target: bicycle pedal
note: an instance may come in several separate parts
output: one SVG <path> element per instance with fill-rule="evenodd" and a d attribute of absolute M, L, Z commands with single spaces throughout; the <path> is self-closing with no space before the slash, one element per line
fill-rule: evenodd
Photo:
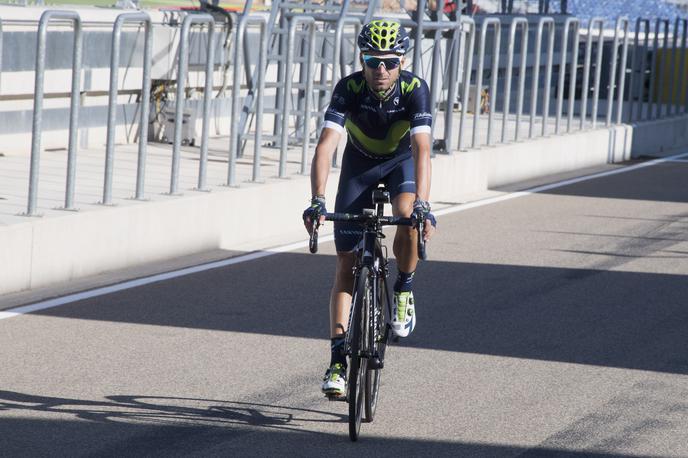
<path fill-rule="evenodd" d="M 326 393 L 325 395 L 328 400 L 332 402 L 336 402 L 337 401 L 342 402 L 346 402 L 346 394 L 341 395 Z"/>

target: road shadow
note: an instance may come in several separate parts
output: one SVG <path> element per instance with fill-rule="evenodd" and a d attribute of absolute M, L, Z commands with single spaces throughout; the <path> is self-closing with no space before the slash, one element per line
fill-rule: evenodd
<path fill-rule="evenodd" d="M 537 448 L 431 440 L 371 437 L 363 434 L 358 443 L 352 443 L 348 440 L 346 418 L 334 413 L 261 404 L 213 400 L 117 395 L 97 401 L 40 396 L 0 390 L 0 448 L 3 456 L 22 457 L 51 456 L 240 456 L 244 457 L 287 456 L 317 457 L 326 456 L 358 457 L 365 456 L 394 457 L 402 456 L 473 457 L 583 458 L 623 458 L 637 455 L 589 450 L 561 450 L 547 447 Z M 341 433 L 308 431 L 308 422 L 336 422 Z"/>
<path fill-rule="evenodd" d="M 685 185 L 688 174 L 688 163 L 678 162 L 667 162 L 626 172 L 585 181 L 541 192 L 547 194 L 573 196 L 666 202 L 688 203 L 688 186 Z"/>
<path fill-rule="evenodd" d="M 628 260 L 620 257 L 595 269 L 576 269 L 429 261 L 420 266 L 414 289 L 417 301 L 418 326 L 414 334 L 400 342 L 400 346 L 675 373 L 688 375 L 688 341 L 684 338 L 688 324 L 688 283 L 686 276 L 612 270 Z M 328 339 L 328 296 L 334 270 L 333 256 L 285 253 L 131 289 L 38 312 L 48 316 L 310 338 Z"/>

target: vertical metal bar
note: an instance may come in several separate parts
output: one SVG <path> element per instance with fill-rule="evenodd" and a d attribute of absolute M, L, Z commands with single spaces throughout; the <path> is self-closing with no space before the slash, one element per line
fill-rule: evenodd
<path fill-rule="evenodd" d="M 437 103 L 438 93 L 441 92 L 441 88 L 439 88 L 440 64 L 441 59 L 442 29 L 436 29 L 434 33 L 434 37 L 433 54 L 431 64 L 430 87 L 431 112 L 433 119 L 436 119 Z M 433 133 L 436 123 L 433 123 Z"/>
<path fill-rule="evenodd" d="M 539 84 L 539 78 L 543 32 L 545 25 L 549 26 L 551 31 L 554 27 L 554 20 L 550 17 L 541 17 L 538 22 L 538 26 L 536 34 L 535 56 L 534 61 L 532 78 L 531 91 L 530 117 L 528 138 L 533 138 L 534 123 L 537 110 L 537 99 Z"/>
<path fill-rule="evenodd" d="M 230 136 L 228 157 L 227 186 L 236 186 L 236 164 L 238 152 L 238 148 L 240 127 L 240 116 L 239 107 L 241 92 L 241 75 L 242 57 L 241 50 L 248 18 L 246 15 L 241 18 L 236 28 L 235 40 L 232 97 L 231 110 L 232 115 L 230 129 Z"/>
<path fill-rule="evenodd" d="M 600 34 L 604 26 L 604 19 L 600 18 L 592 18 L 588 25 L 583 75 L 583 80 L 581 92 L 580 128 L 580 129 L 584 129 L 587 116 L 587 109 L 589 86 L 590 72 L 592 53 L 593 31 L 596 25 L 600 28 Z"/>
<path fill-rule="evenodd" d="M 664 50 L 668 41 L 669 23 L 668 19 L 662 19 L 658 18 L 656 22 L 654 39 L 653 56 L 651 68 L 650 93 L 650 119 L 655 119 L 662 114 L 662 107 L 660 104 L 661 95 L 660 90 L 663 80 L 663 63 L 659 63 L 659 57 L 660 31 L 662 24 L 664 27 Z"/>
<path fill-rule="evenodd" d="M 37 36 L 37 43 L 34 92 L 34 101 L 32 127 L 32 138 L 30 163 L 28 199 L 26 216 L 38 216 L 36 211 L 38 188 L 41 145 L 44 88 L 47 28 L 51 19 L 62 19 L 72 21 L 75 29 L 80 26 L 80 16 L 74 11 L 50 10 L 44 12 L 40 18 Z M 71 122 L 74 113 L 70 113 L 70 137 L 71 139 L 72 131 L 78 127 Z M 75 85 L 75 79 L 76 75 L 72 75 L 72 90 Z M 72 98 L 79 99 L 78 89 L 76 94 L 72 93 Z M 74 45 L 77 45 L 76 35 Z M 81 80 L 76 79 L 77 84 Z M 75 150 L 71 150 L 74 155 Z"/>
<path fill-rule="evenodd" d="M 295 39 L 296 29 L 297 25 L 305 24 L 314 29 L 315 27 L 315 19 L 311 16 L 293 16 L 289 26 L 287 52 L 287 59 L 285 68 L 286 72 L 285 86 L 283 107 L 282 120 L 282 126 L 280 150 L 279 178 L 286 178 L 286 166 L 288 150 L 288 131 L 289 123 L 290 101 L 292 94 L 292 70 L 294 58 L 293 44 Z"/>
<path fill-rule="evenodd" d="M 634 120 L 641 120 L 645 119 L 646 110 L 645 109 L 645 74 L 647 65 L 647 61 L 651 28 L 650 21 L 646 19 L 642 21 L 645 25 L 645 34 L 641 56 L 640 67 L 638 74 L 640 80 L 638 85 L 640 90 L 639 97 L 639 103 L 640 107 L 638 115 Z M 651 87 L 648 92 L 648 102 L 651 103 Z M 650 71 L 652 75 L 654 72 Z"/>
<path fill-rule="evenodd" d="M 676 80 L 675 76 L 677 71 L 678 59 L 677 51 L 678 47 L 679 27 L 681 19 L 678 15 L 675 19 L 672 37 L 671 60 L 669 86 L 669 105 L 667 108 L 667 114 L 671 116 L 675 115 L 675 105 L 673 102 L 676 96 Z"/>
<path fill-rule="evenodd" d="M 514 18 L 509 29 L 509 38 L 507 46 L 507 59 L 505 80 L 503 110 L 503 116 L 501 134 L 501 141 L 502 143 L 506 142 L 506 132 L 507 122 L 510 111 L 510 104 L 513 69 L 515 35 L 517 27 L 526 20 L 523 18 Z M 503 8 L 506 8 L 506 0 L 503 3 Z"/>
<path fill-rule="evenodd" d="M 636 23 L 635 30 L 634 45 L 631 60 L 631 67 L 628 96 L 628 106 L 629 104 L 627 121 L 629 122 L 633 121 L 633 117 L 635 106 L 634 86 L 636 78 L 636 70 L 638 66 L 640 43 L 640 39 L 639 35 L 642 18 L 637 18 Z"/>
<path fill-rule="evenodd" d="M 414 74 L 420 75 L 422 71 L 422 47 L 423 29 L 424 17 L 427 0 L 418 0 L 417 5 L 416 29 L 415 32 L 413 57 L 412 70 Z"/>
<path fill-rule="evenodd" d="M 468 109 L 468 102 L 470 87 L 470 81 L 472 72 L 473 54 L 475 47 L 476 26 L 475 22 L 471 19 L 471 30 L 469 36 L 469 43 L 466 52 L 466 62 L 464 67 L 463 82 L 463 87 L 461 101 L 461 107 L 459 127 L 458 147 L 460 151 L 464 149 L 464 137 L 466 116 Z"/>
<path fill-rule="evenodd" d="M 313 74 L 315 65 L 316 29 L 315 23 L 311 23 L 310 28 L 306 77 L 306 85 L 304 101 L 303 132 L 301 167 L 300 173 L 304 175 L 308 174 L 308 157 L 310 142 L 310 132 L 311 110 L 313 87 Z"/>
<path fill-rule="evenodd" d="M 612 47 L 612 54 L 608 79 L 609 83 L 607 99 L 606 114 L 606 125 L 607 127 L 611 126 L 614 97 L 616 87 L 618 50 L 619 46 L 621 29 L 622 24 L 626 25 L 626 32 L 627 34 L 628 17 L 618 17 L 615 26 L 615 32 Z M 621 67 L 619 73 L 622 78 L 625 76 L 625 67 Z"/>
<path fill-rule="evenodd" d="M 476 91 L 474 103 L 474 116 L 472 142 L 472 147 L 474 148 L 478 146 L 478 138 L 480 119 L 480 107 L 482 87 L 482 81 L 484 69 L 484 63 L 486 51 L 486 36 L 490 25 L 499 21 L 495 18 L 485 18 L 481 25 L 480 32 L 480 44 L 478 54 L 478 68 L 476 76 Z"/>
<path fill-rule="evenodd" d="M 517 99 L 517 108 L 514 138 L 518 142 L 520 135 L 520 125 L 523 112 L 523 108 L 525 95 L 525 82 L 527 70 L 528 45 L 529 29 L 529 24 L 527 19 L 523 18 L 523 26 L 521 34 L 521 58 L 519 70 L 518 92 Z"/>
<path fill-rule="evenodd" d="M 469 24 L 474 28 L 474 23 L 471 18 L 465 17 L 457 12 L 457 19 L 455 23 L 456 28 L 454 28 L 452 46 L 452 57 L 450 61 L 450 76 L 448 84 L 447 106 L 446 108 L 444 136 L 446 152 L 449 153 L 453 150 L 453 123 L 454 103 L 457 99 L 458 77 L 462 55 L 461 51 L 463 44 L 463 24 Z"/>
<path fill-rule="evenodd" d="M 283 93 L 284 89 L 282 84 L 285 80 L 285 76 L 284 69 L 285 63 L 284 59 L 280 58 L 278 61 L 277 85 L 274 108 L 276 108 L 278 112 L 274 117 L 273 136 L 281 136 L 281 119 L 283 108 L 281 104 L 283 100 Z M 287 48 L 286 46 L 288 22 L 285 15 L 280 16 L 280 31 L 278 42 L 278 53 L 280 57 L 282 57 Z"/>
<path fill-rule="evenodd" d="M 104 171 L 103 192 L 101 204 L 105 205 L 111 205 L 112 201 L 112 185 L 114 154 L 114 141 L 116 125 L 117 94 L 121 40 L 121 32 L 122 26 L 126 18 L 125 14 L 119 15 L 115 21 L 112 35 L 110 67 L 110 74 L 108 104 L 105 164 Z"/>
<path fill-rule="evenodd" d="M 334 53 L 333 60 L 333 68 L 330 94 L 333 94 L 338 78 L 343 77 L 344 76 L 343 72 L 345 65 L 343 61 L 342 44 L 343 46 L 343 34 L 345 25 L 350 24 L 355 24 L 357 33 L 354 35 L 357 36 L 360 28 L 360 20 L 357 18 L 348 17 L 343 17 L 338 21 L 335 33 Z M 336 151 L 332 158 L 332 167 L 338 167 L 338 156 Z"/>
<path fill-rule="evenodd" d="M 116 19 L 113 28 L 111 48 L 110 73 L 110 79 L 108 101 L 108 113 L 105 162 L 102 204 L 107 205 L 112 205 L 112 183 L 114 156 L 114 142 L 116 131 L 117 90 L 119 82 L 119 66 L 121 43 L 121 30 L 126 22 L 134 22 L 143 23 L 145 27 L 143 71 L 141 109 L 139 127 L 139 151 L 137 169 L 136 199 L 143 199 L 143 187 L 145 168 L 146 144 L 147 144 L 150 89 L 150 76 L 152 37 L 150 29 L 151 21 L 148 13 L 138 12 L 120 14 Z"/>
<path fill-rule="evenodd" d="M 150 17 L 146 13 L 146 18 L 143 22 L 145 27 L 143 65 L 141 106 L 139 126 L 139 139 L 137 165 L 137 173 L 135 199 L 140 200 L 144 200 L 145 184 L 145 171 L 147 155 L 148 129 L 150 105 L 151 79 L 152 53 L 152 38 L 151 21 Z"/>
<path fill-rule="evenodd" d="M 681 64 L 679 72 L 680 75 L 685 75 L 681 79 L 683 83 L 681 89 L 683 91 L 685 100 L 684 105 L 682 112 L 685 113 L 688 109 L 688 78 L 685 77 L 686 73 L 686 62 L 688 59 L 688 20 L 685 20 L 683 26 L 684 26 L 683 35 L 682 57 Z M 676 102 L 678 105 L 680 98 L 680 92 Z"/>
<path fill-rule="evenodd" d="M 623 116 L 623 103 L 625 87 L 627 59 L 628 53 L 629 31 L 630 23 L 627 17 L 625 18 L 623 31 L 624 37 L 622 47 L 622 56 L 621 58 L 618 87 L 617 104 L 616 124 L 620 124 Z"/>
<path fill-rule="evenodd" d="M 264 18 L 260 24 L 260 40 L 259 63 L 257 87 L 256 118 L 254 148 L 254 158 L 252 174 L 252 182 L 262 182 L 261 173 L 262 139 L 262 124 L 264 100 L 265 76 L 267 64 L 268 40 L 267 27 L 267 23 Z"/>
<path fill-rule="evenodd" d="M 180 41 L 178 62 L 176 95 L 175 106 L 175 123 L 170 186 L 169 194 L 173 195 L 178 193 L 179 169 L 181 150 L 184 101 L 188 64 L 188 45 L 190 29 L 193 24 L 214 24 L 214 20 L 212 16 L 207 14 L 196 14 L 186 16 L 182 24 L 182 28 L 180 36 Z M 240 47 L 237 47 L 237 52 L 240 52 Z"/>
<path fill-rule="evenodd" d="M 559 134 L 563 108 L 564 88 L 566 71 L 568 44 L 569 32 L 572 25 L 578 28 L 578 20 L 574 18 L 567 18 L 565 21 L 562 32 L 562 37 L 560 55 L 560 60 L 558 76 L 557 93 L 557 101 L 555 119 L 555 134 Z M 575 62 L 572 62 L 572 67 L 575 66 Z"/>
<path fill-rule="evenodd" d="M 3 51 L 2 53 L 3 45 L 3 27 L 2 18 L 0 18 L 0 95 L 2 92 L 2 59 Z"/>
<path fill-rule="evenodd" d="M 82 60 L 83 44 L 81 19 L 77 16 L 74 20 L 74 41 L 72 75 L 71 96 L 70 111 L 68 156 L 65 197 L 65 210 L 74 210 L 75 178 L 76 172 L 77 146 L 81 81 Z"/>
<path fill-rule="evenodd" d="M 552 76 L 553 61 L 554 41 L 556 29 L 554 22 L 552 22 L 549 29 L 546 68 L 544 89 L 543 108 L 543 113 L 541 135 L 545 136 L 547 132 L 547 125 L 549 117 L 550 105 L 551 82 Z M 546 6 L 550 6 L 548 2 Z"/>
<path fill-rule="evenodd" d="M 567 112 L 567 127 L 566 129 L 567 133 L 572 131 L 573 118 L 575 110 L 575 97 L 577 82 L 577 74 L 578 60 L 580 41 L 580 22 L 577 22 L 574 31 L 574 37 L 572 43 L 572 50 L 571 65 L 569 83 L 569 88 Z"/>
<path fill-rule="evenodd" d="M 501 20 L 495 18 L 494 32 L 493 53 L 491 67 L 490 104 L 491 104 L 488 116 L 487 145 L 492 145 L 492 129 L 494 117 L 494 113 L 496 109 L 497 101 L 498 84 L 499 62 L 501 35 Z"/>
<path fill-rule="evenodd" d="M 661 65 L 659 67 L 659 78 L 657 94 L 658 112 L 658 117 L 663 117 L 665 105 L 663 101 L 664 95 L 664 90 L 665 68 L 668 66 L 664 63 L 671 59 L 671 55 L 669 52 L 669 43 L 670 23 L 668 19 L 663 20 L 665 35 L 664 33 L 663 46 L 663 57 Z"/>
<path fill-rule="evenodd" d="M 676 90 L 677 92 L 674 97 L 674 106 L 673 113 L 678 114 L 680 113 L 680 104 L 679 102 L 683 88 L 686 82 L 686 78 L 681 78 L 684 74 L 686 62 L 686 41 L 688 25 L 688 19 L 681 19 L 682 29 L 682 35 L 681 40 L 676 44 L 680 44 L 681 54 L 681 59 L 678 65 L 678 73 L 679 77 L 676 86 Z M 677 57 L 679 52 L 679 48 L 677 45 L 675 52 Z M 678 35 L 677 30 L 675 33 Z"/>
<path fill-rule="evenodd" d="M 205 79 L 203 105 L 203 115 L 199 164 L 198 184 L 197 189 L 200 191 L 208 191 L 206 182 L 207 178 L 208 146 L 208 142 L 210 123 L 210 107 L 213 89 L 213 75 L 215 60 L 214 51 L 215 53 L 214 39 L 215 25 L 214 20 L 208 23 L 208 30 L 205 73 Z M 262 92 L 258 95 L 262 98 Z"/>
<path fill-rule="evenodd" d="M 604 29 L 602 26 L 599 31 L 597 49 L 595 69 L 595 74 L 593 94 L 592 107 L 591 119 L 592 129 L 596 128 L 599 100 L 602 62 L 604 42 Z"/>

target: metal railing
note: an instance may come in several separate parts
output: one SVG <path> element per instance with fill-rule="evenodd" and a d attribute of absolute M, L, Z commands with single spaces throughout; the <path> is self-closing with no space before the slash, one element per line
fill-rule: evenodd
<path fill-rule="evenodd" d="M 573 17 L 521 16 L 459 16 L 454 20 L 403 20 L 415 38 L 412 64 L 430 84 L 433 114 L 445 124 L 434 132 L 447 152 L 466 149 L 524 140 L 543 136 L 564 134 L 625 121 L 634 122 L 684 115 L 688 110 L 688 21 L 684 19 L 651 21 L 639 18 L 633 31 L 628 19 L 622 16 L 613 25 L 595 17 L 585 25 Z M 237 162 L 244 140 L 253 139 L 252 182 L 262 182 L 261 159 L 266 140 L 272 142 L 273 151 L 279 150 L 278 177 L 287 177 L 287 156 L 295 147 L 300 149 L 298 173 L 305 174 L 308 169 L 314 120 L 322 119 L 322 103 L 333 90 L 336 81 L 358 62 L 354 39 L 364 19 L 359 16 L 292 14 L 279 18 L 246 12 L 235 25 L 233 48 L 227 57 L 232 67 L 232 90 L 221 92 L 228 102 L 230 123 L 227 153 L 227 186 L 237 186 Z M 47 30 L 51 21 L 69 21 L 74 31 L 65 199 L 65 210 L 76 210 L 74 199 L 82 51 L 82 22 L 76 12 L 48 10 L 39 19 L 27 215 L 36 216 L 41 145 Z M 135 199 L 144 200 L 151 84 L 152 48 L 152 23 L 147 13 L 121 13 L 112 26 L 105 162 L 102 204 L 112 205 L 121 31 L 127 24 L 145 28 L 142 83 L 140 88 Z M 215 67 L 215 21 L 211 15 L 187 14 L 179 27 L 174 129 L 171 153 L 169 194 L 178 194 L 184 110 L 186 103 L 190 32 L 193 25 L 207 29 L 202 108 L 197 190 L 207 191 L 208 140 Z M 270 136 L 265 115 L 274 116 L 274 130 Z M 0 19 L 0 53 L 2 49 L 3 24 Z M 274 97 L 274 107 L 266 106 L 268 96 Z M 271 27 L 270 21 L 279 19 L 281 27 Z M 424 54 L 431 53 L 431 60 L 423 65 Z M 278 65 L 278 72 L 268 64 L 271 60 Z M 245 119 L 249 129 L 243 128 L 240 119 Z M 253 114 L 253 133 L 248 119 Z"/>
<path fill-rule="evenodd" d="M 39 21 L 35 71 L 35 83 L 30 166 L 27 216 L 37 216 L 37 206 L 41 144 L 45 70 L 47 29 L 50 22 L 54 20 L 66 20 L 72 22 L 74 30 L 71 94 L 69 132 L 68 160 L 64 210 L 74 210 L 74 190 L 76 169 L 77 139 L 82 50 L 81 17 L 73 11 L 50 10 L 43 13 Z"/>

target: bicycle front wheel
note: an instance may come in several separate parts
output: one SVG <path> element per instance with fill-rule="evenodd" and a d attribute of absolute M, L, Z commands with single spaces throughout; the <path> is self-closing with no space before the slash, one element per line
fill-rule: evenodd
<path fill-rule="evenodd" d="M 378 367 L 373 367 L 369 366 L 366 372 L 365 405 L 365 418 L 366 422 L 373 422 L 378 399 L 381 375 L 381 365 L 384 361 L 384 357 L 389 333 L 389 328 L 386 323 L 386 317 L 388 314 L 388 299 L 385 281 L 382 277 L 378 277 L 377 282 L 377 300 L 375 304 L 371 304 L 370 310 L 375 314 L 374 327 L 373 331 L 374 335 L 374 341 L 373 354 L 379 365 Z"/>
<path fill-rule="evenodd" d="M 351 355 L 349 367 L 348 387 L 349 419 L 349 436 L 352 441 L 356 441 L 359 436 L 364 407 L 367 366 L 367 359 L 362 356 L 366 346 L 366 339 L 368 327 L 368 313 L 372 291 L 368 267 L 362 267 L 359 272 L 353 299 L 352 317 L 350 319 L 350 343 Z"/>

